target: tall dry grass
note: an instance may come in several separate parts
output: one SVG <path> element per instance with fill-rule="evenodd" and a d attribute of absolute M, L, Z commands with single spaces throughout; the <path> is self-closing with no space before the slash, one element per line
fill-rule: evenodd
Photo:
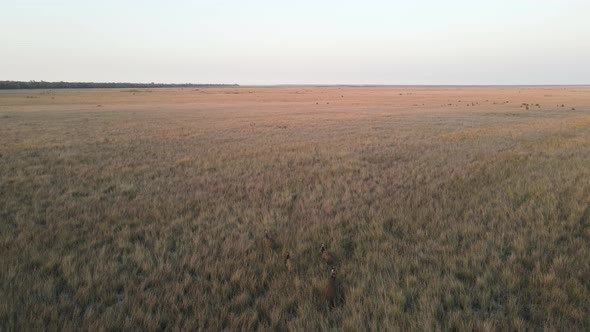
<path fill-rule="evenodd" d="M 133 94 L 121 90 L 18 91 L 0 93 L 0 330 L 225 329 L 467 330 L 590 329 L 590 88 L 244 88 L 235 89 L 163 90 Z M 330 272 L 319 255 L 322 241 L 338 260 L 336 270 L 341 298 L 333 309 L 323 296 Z M 289 272 L 283 263 L 287 251 L 297 262 L 297 272 Z M 267 231 L 278 245 L 271 251 L 263 241 Z M 523 103 L 537 106 L 524 110 Z"/>

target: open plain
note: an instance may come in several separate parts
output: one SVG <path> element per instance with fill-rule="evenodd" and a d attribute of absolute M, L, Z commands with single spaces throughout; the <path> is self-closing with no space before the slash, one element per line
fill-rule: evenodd
<path fill-rule="evenodd" d="M 220 329 L 471 330 L 590 330 L 590 87 L 323 87 L 299 86 L 175 89 L 0 90 L 0 330 L 97 330 Z M 319 250 L 324 242 L 335 262 L 326 265 Z M 335 283 L 329 277 L 335 267 Z"/>

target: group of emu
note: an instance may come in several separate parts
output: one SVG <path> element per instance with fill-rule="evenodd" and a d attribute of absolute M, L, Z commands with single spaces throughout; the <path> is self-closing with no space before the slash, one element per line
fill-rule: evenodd
<path fill-rule="evenodd" d="M 325 244 L 322 242 L 321 247 L 320 256 L 322 261 L 330 268 L 330 273 L 324 289 L 323 290 L 323 295 L 331 307 L 335 307 L 338 302 L 342 299 L 342 293 L 341 286 L 337 283 L 335 266 L 337 261 L 333 254 L 328 251 Z M 297 273 L 297 265 L 294 258 L 287 251 L 284 263 L 287 270 L 291 273 Z M 278 247 L 277 242 L 267 233 L 265 233 L 264 241 L 266 246 L 272 251 L 276 251 Z"/>

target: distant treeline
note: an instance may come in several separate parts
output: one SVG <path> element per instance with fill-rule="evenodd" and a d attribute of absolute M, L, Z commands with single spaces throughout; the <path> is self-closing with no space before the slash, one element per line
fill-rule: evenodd
<path fill-rule="evenodd" d="M 57 82 L 35 81 L 0 81 L 0 90 L 5 89 L 72 89 L 95 88 L 181 88 L 220 87 L 239 86 L 236 84 L 194 84 L 190 83 L 178 84 L 148 83 L 106 83 L 84 82 Z"/>

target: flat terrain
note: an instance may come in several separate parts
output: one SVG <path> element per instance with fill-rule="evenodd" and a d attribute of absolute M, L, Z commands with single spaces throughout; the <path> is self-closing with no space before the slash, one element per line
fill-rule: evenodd
<path fill-rule="evenodd" d="M 432 329 L 523 330 L 527 329 L 590 330 L 590 87 L 270 87 L 244 88 L 58 90 L 0 91 L 0 330 L 202 329 L 387 330 Z M 320 247 L 323 241 L 336 260 L 335 306 L 324 297 L 331 270 L 321 259 Z M 292 273 L 284 266 L 287 251 L 297 264 Z M 267 231 L 277 246 L 272 250 L 265 239 Z"/>

